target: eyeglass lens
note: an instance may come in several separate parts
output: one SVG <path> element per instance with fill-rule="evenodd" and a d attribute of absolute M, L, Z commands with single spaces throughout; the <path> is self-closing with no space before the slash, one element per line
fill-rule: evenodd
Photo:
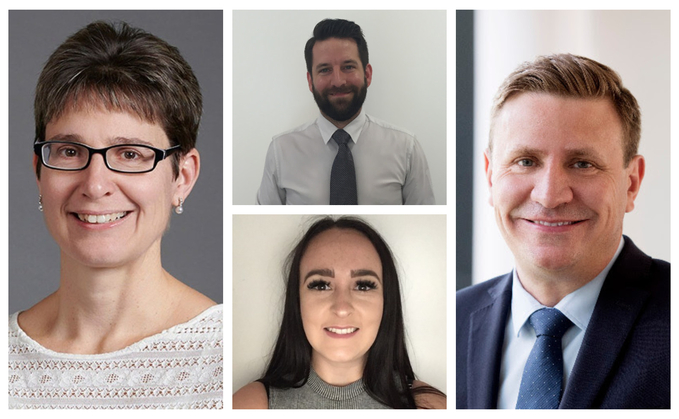
<path fill-rule="evenodd" d="M 140 145 L 119 145 L 107 149 L 105 153 L 105 157 L 107 164 L 111 169 L 128 172 L 138 172 L 150 170 L 154 167 L 156 154 L 154 150 L 148 147 Z M 90 150 L 80 145 L 73 143 L 65 143 L 51 142 L 42 146 L 42 155 L 45 165 L 59 169 L 76 170 L 84 168 L 87 164 L 90 158 Z"/>

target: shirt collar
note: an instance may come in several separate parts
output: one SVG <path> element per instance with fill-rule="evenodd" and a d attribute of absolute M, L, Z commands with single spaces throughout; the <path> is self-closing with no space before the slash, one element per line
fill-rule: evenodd
<path fill-rule="evenodd" d="M 624 238 L 621 238 L 619 245 L 613 257 L 606 267 L 592 280 L 583 286 L 564 297 L 555 307 L 561 311 L 574 325 L 584 332 L 591 317 L 603 283 L 611 268 L 621 252 L 624 245 Z M 521 334 L 523 328 L 531 314 L 535 311 L 545 307 L 524 289 L 519 279 L 516 269 L 514 269 L 512 287 L 511 316 L 514 329 L 517 337 Z"/>
<path fill-rule="evenodd" d="M 345 127 L 343 128 L 351 137 L 354 143 L 357 143 L 361 132 L 367 120 L 367 117 L 362 108 L 359 115 Z M 334 125 L 321 114 L 317 119 L 317 123 L 323 140 L 326 145 L 334 133 L 338 128 Z"/>

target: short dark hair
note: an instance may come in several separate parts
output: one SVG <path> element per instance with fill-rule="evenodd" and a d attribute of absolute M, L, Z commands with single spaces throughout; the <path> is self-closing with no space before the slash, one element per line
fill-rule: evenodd
<path fill-rule="evenodd" d="M 508 76 L 498 90 L 491 113 L 491 126 L 489 138 L 489 148 L 492 152 L 493 127 L 495 119 L 507 100 L 519 94 L 528 92 L 553 94 L 558 96 L 591 99 L 599 98 L 610 99 L 622 123 L 623 131 L 622 147 L 623 151 L 623 160 L 626 167 L 637 153 L 641 134 L 641 112 L 635 97 L 623 86 L 620 76 L 610 68 L 589 58 L 570 54 L 555 54 L 546 56 L 539 56 L 533 61 L 524 63 Z"/>
<path fill-rule="evenodd" d="M 34 104 L 35 126 L 35 141 L 44 141 L 47 124 L 69 111 L 89 106 L 102 106 L 109 110 L 129 112 L 151 123 L 157 123 L 162 127 L 172 146 L 180 145 L 180 151 L 174 155 L 173 172 L 177 177 L 179 158 L 195 147 L 202 111 L 202 97 L 199 84 L 191 68 L 181 55 L 178 49 L 158 37 L 122 22 L 112 23 L 97 20 L 72 35 L 54 51 L 43 68 L 37 84 Z M 36 174 L 40 177 L 40 163 L 36 168 Z"/>
<path fill-rule="evenodd" d="M 403 313 L 398 275 L 391 250 L 379 233 L 367 223 L 359 218 L 343 216 L 336 219 L 326 216 L 313 223 L 289 255 L 285 265 L 285 273 L 287 280 L 284 311 L 280 330 L 269 365 L 263 377 L 259 380 L 269 386 L 280 388 L 300 387 L 307 381 L 311 366 L 311 355 L 312 349 L 303 328 L 300 305 L 300 269 L 301 261 L 311 241 L 323 232 L 333 229 L 349 229 L 354 230 L 365 236 L 373 245 L 381 261 L 384 305 L 382 318 L 375 341 L 369 351 L 363 375 L 363 380 L 370 395 L 380 402 L 393 408 L 416 408 L 414 396 L 429 393 L 445 396 L 441 392 L 430 386 L 421 386 L 410 390 L 410 386 L 415 378 L 406 347 Z"/>
<path fill-rule="evenodd" d="M 317 41 L 322 41 L 330 38 L 349 39 L 353 39 L 357 44 L 359 56 L 364 70 L 364 72 L 369 61 L 368 47 L 360 26 L 354 22 L 342 19 L 324 19 L 315 26 L 312 37 L 307 41 L 304 52 L 308 72 L 312 75 L 313 55 L 313 47 Z"/>

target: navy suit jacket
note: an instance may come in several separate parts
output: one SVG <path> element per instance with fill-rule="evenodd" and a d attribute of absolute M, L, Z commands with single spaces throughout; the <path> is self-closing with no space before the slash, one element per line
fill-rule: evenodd
<path fill-rule="evenodd" d="M 606 277 L 561 401 L 560 408 L 670 408 L 670 263 L 651 258 L 638 249 L 629 238 L 625 237 L 624 248 Z M 456 325 L 457 340 L 456 357 L 456 408 L 497 408 L 500 370 L 505 329 L 511 305 L 512 277 L 510 273 L 457 292 Z"/>

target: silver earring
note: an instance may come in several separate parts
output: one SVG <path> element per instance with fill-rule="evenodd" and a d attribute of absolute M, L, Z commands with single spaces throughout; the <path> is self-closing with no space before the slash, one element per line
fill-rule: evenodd
<path fill-rule="evenodd" d="M 183 205 L 183 199 L 178 197 L 179 203 L 175 208 L 174 210 L 177 215 L 181 215 L 182 214 L 184 210 Z"/>
<path fill-rule="evenodd" d="M 39 195 L 39 197 L 38 208 L 40 212 L 43 212 L 43 206 L 42 199 L 42 195 Z"/>

